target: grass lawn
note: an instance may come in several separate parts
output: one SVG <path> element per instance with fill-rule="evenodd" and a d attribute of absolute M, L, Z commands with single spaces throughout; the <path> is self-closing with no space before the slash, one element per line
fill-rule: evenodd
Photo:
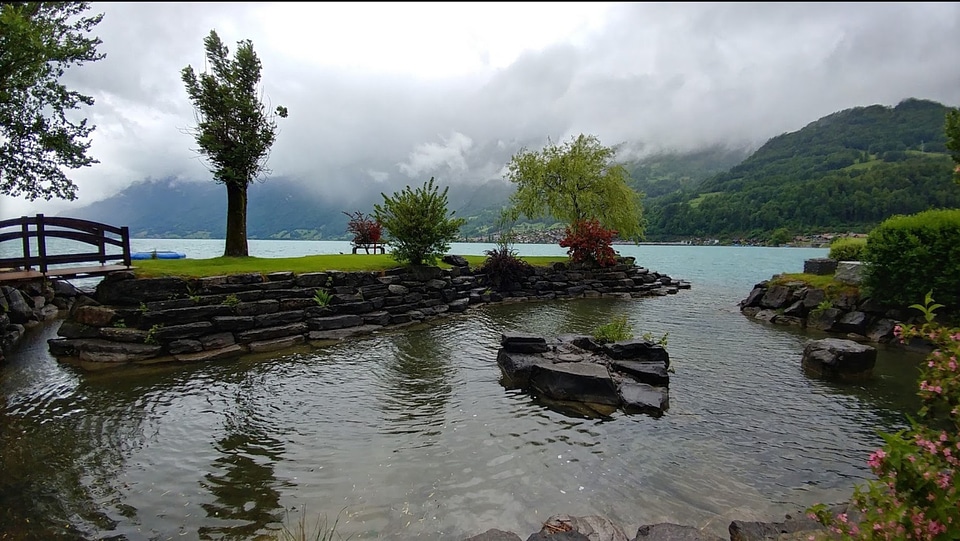
<path fill-rule="evenodd" d="M 824 290 L 828 299 L 834 300 L 838 298 L 843 294 L 856 294 L 859 290 L 858 286 L 843 283 L 835 280 L 833 275 L 819 275 L 800 273 L 785 273 L 774 276 L 770 281 L 770 285 L 783 285 L 790 282 L 801 282 L 806 284 L 811 287 Z"/>
<path fill-rule="evenodd" d="M 291 271 L 297 274 L 312 272 L 333 271 L 381 271 L 401 266 L 388 254 L 331 254 L 284 258 L 224 257 L 205 259 L 163 259 L 137 260 L 133 262 L 136 276 L 143 278 L 170 276 L 193 278 L 248 273 L 267 273 Z M 545 266 L 555 262 L 568 262 L 567 256 L 535 256 L 520 258 L 535 266 Z M 487 256 L 462 256 L 469 262 L 470 266 L 476 268 L 483 264 Z M 448 264 L 440 263 L 439 267 L 450 268 Z"/>

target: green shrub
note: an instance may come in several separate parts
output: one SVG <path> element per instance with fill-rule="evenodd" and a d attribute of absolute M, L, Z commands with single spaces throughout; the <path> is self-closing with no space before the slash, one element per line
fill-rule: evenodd
<path fill-rule="evenodd" d="M 447 187 L 440 191 L 434 184 L 434 177 L 421 187 L 413 190 L 408 186 L 389 197 L 382 193 L 383 205 L 374 205 L 376 222 L 381 223 L 387 234 L 386 243 L 392 247 L 391 254 L 396 261 L 416 265 L 424 263 L 434 264 L 438 258 L 449 250 L 449 244 L 457 239 L 459 230 L 466 220 L 452 217 L 453 213 L 447 210 Z"/>
<path fill-rule="evenodd" d="M 885 305 L 900 308 L 906 307 L 918 298 L 924 298 L 925 294 L 932 289 L 933 295 L 941 300 L 950 316 L 960 315 L 960 210 L 932 210 L 910 215 L 898 215 L 884 221 L 869 234 L 862 259 L 865 264 L 862 285 L 867 294 Z"/>
<path fill-rule="evenodd" d="M 225 298 L 221 304 L 231 307 L 237 306 L 241 302 L 237 295 L 233 294 L 228 294 Z"/>
<path fill-rule="evenodd" d="M 607 343 L 632 339 L 633 335 L 632 329 L 627 320 L 626 316 L 618 316 L 613 318 L 611 322 L 599 326 L 594 330 L 593 339 L 600 343 Z"/>
<path fill-rule="evenodd" d="M 841 237 L 836 239 L 830 244 L 830 248 L 828 258 L 838 261 L 861 261 L 863 251 L 866 245 L 866 238 Z"/>

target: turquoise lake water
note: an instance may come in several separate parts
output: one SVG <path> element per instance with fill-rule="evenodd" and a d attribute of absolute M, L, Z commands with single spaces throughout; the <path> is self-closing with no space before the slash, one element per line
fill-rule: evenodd
<path fill-rule="evenodd" d="M 774 520 L 813 503 L 845 500 L 855 484 L 869 477 L 866 456 L 882 443 L 877 431 L 897 430 L 916 408 L 915 381 L 918 357 L 882 346 L 873 380 L 847 386 L 810 379 L 799 368 L 803 344 L 823 334 L 759 323 L 740 314 L 737 305 L 756 283 L 782 272 L 801 272 L 804 259 L 826 256 L 827 249 L 633 245 L 616 248 L 646 267 L 692 283 L 692 288 L 670 296 L 629 300 L 587 299 L 479 306 L 450 318 L 324 346 L 222 362 L 88 373 L 58 363 L 47 351 L 45 339 L 56 335 L 56 323 L 34 331 L 0 370 L 0 530 L 38 539 L 257 539 L 305 517 L 339 519 L 338 532 L 354 539 L 436 539 L 457 541 L 495 527 L 528 537 L 552 514 L 605 514 L 632 536 L 639 525 L 665 521 L 696 526 L 725 537 L 731 519 Z M 670 410 L 662 417 L 616 414 L 609 418 L 579 417 L 502 386 L 496 360 L 500 333 L 509 329 L 545 334 L 584 333 L 622 313 L 638 333 L 668 334 L 668 351 L 677 368 L 670 385 Z M 347 242 L 250 241 L 250 255 L 270 258 L 350 251 Z M 221 255 L 224 241 L 134 239 L 133 250 L 175 250 L 195 259 Z M 520 255 L 565 255 L 558 245 L 515 245 Z M 450 253 L 478 256 L 494 245 L 454 244 Z"/>

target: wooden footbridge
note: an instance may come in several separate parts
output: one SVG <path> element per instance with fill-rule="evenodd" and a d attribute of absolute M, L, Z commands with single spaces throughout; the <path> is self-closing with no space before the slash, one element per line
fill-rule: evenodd
<path fill-rule="evenodd" d="M 33 217 L 23 216 L 19 218 L 0 221 L 0 282 L 10 282 L 44 278 L 75 278 L 101 276 L 115 271 L 132 269 L 129 231 L 127 226 L 119 227 L 81 219 L 61 217 L 46 217 L 41 213 Z M 50 254 L 48 239 L 62 239 L 76 242 L 62 244 L 72 249 Z M 78 246 L 85 251 L 73 251 Z"/>

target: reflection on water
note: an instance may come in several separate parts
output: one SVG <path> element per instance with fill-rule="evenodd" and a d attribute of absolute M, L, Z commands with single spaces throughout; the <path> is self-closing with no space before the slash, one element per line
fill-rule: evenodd
<path fill-rule="evenodd" d="M 292 525 L 303 512 L 308 524 L 341 516 L 337 531 L 356 539 L 448 539 L 457 541 L 494 527 L 527 535 L 553 513 L 604 514 L 630 531 L 644 523 L 667 521 L 698 526 L 723 537 L 730 519 L 774 520 L 807 504 L 845 500 L 854 484 L 868 477 L 866 457 L 881 441 L 877 432 L 899 429 L 917 405 L 913 389 L 918 357 L 881 349 L 874 379 L 848 386 L 808 379 L 799 367 L 803 344 L 819 335 L 760 323 L 741 316 L 735 304 L 752 284 L 729 287 L 711 279 L 709 270 L 691 266 L 687 275 L 695 289 L 677 295 L 634 300 L 592 299 L 483 306 L 445 319 L 325 346 L 229 362 L 167 366 L 88 374 L 59 364 L 47 354 L 44 339 L 56 333 L 55 325 L 36 333 L 0 371 L 0 531 L 19 539 L 253 539 Z M 678 370 L 671 379 L 671 408 L 662 418 L 614 413 L 605 419 L 566 414 L 501 385 L 496 358 L 501 332 L 512 328 L 547 335 L 584 333 L 622 313 L 638 333 L 669 334 L 667 349 Z"/>
<path fill-rule="evenodd" d="M 441 337 L 428 328 L 416 333 L 404 333 L 395 335 L 388 348 L 380 348 L 386 354 L 382 379 L 384 396 L 377 404 L 383 411 L 387 434 L 415 433 L 423 437 L 422 445 L 429 445 L 439 433 L 444 421 L 444 411 L 453 391 L 451 384 L 447 380 L 453 372 L 450 366 L 450 356 L 441 343 Z"/>

